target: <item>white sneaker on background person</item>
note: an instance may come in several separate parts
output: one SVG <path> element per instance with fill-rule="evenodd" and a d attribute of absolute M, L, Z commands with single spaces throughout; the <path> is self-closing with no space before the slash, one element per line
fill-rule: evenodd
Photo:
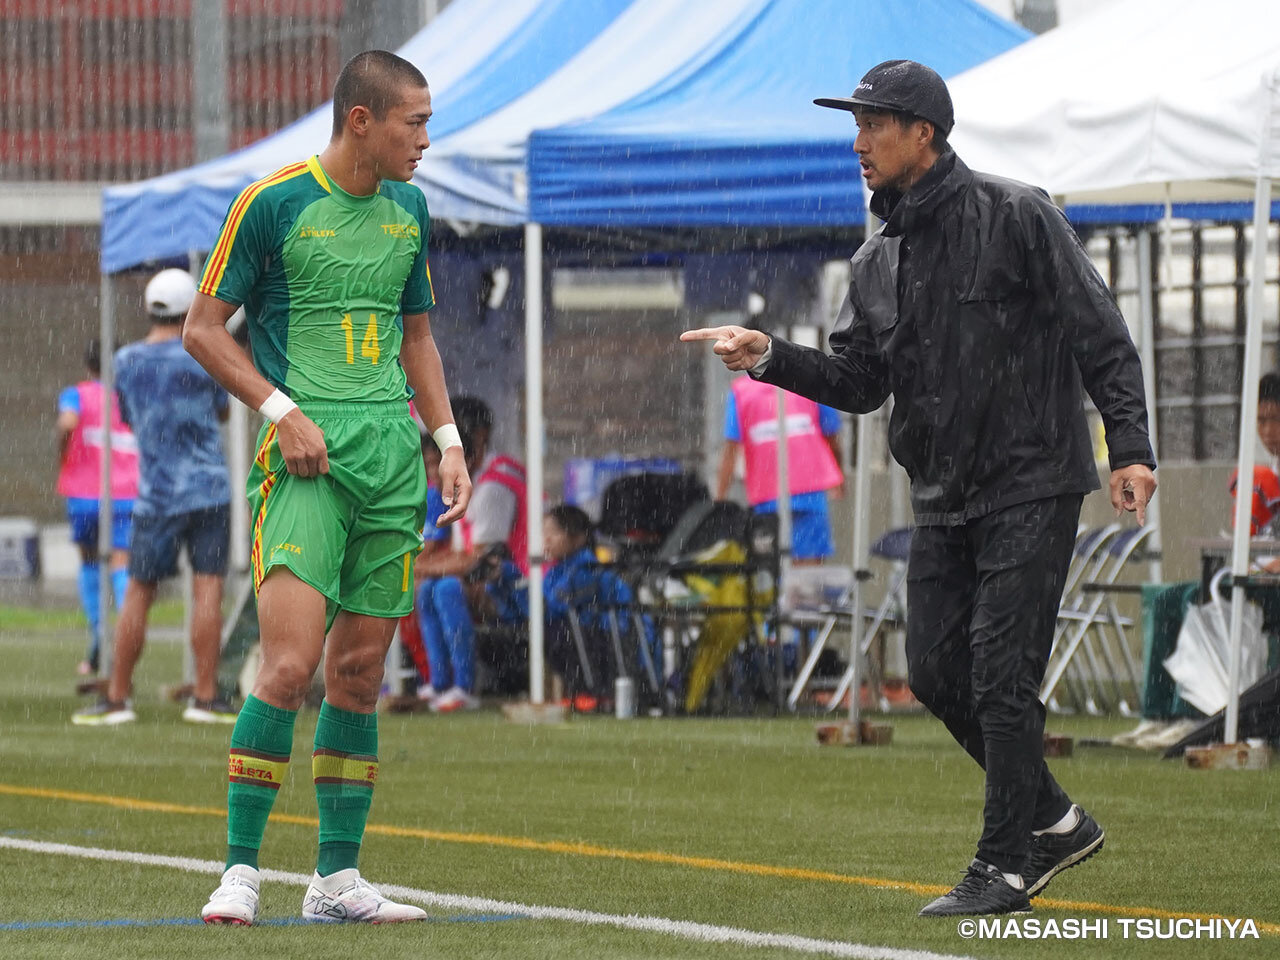
<path fill-rule="evenodd" d="M 303 919 L 308 922 L 325 923 L 385 923 L 426 920 L 426 912 L 415 906 L 397 903 L 381 895 L 375 887 L 360 876 L 358 869 L 349 868 L 324 877 L 314 874 L 303 903 Z"/>
<path fill-rule="evenodd" d="M 482 705 L 480 699 L 455 686 L 442 693 L 430 704 L 431 712 L 442 713 L 479 709 Z"/>
<path fill-rule="evenodd" d="M 227 869 L 224 873 L 220 884 L 201 911 L 201 919 L 207 924 L 252 925 L 257 917 L 259 897 L 260 874 L 258 870 L 246 865 L 238 864 Z"/>

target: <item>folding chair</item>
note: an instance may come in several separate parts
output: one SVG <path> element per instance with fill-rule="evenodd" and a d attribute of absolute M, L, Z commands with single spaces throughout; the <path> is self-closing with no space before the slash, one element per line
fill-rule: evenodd
<path fill-rule="evenodd" d="M 861 674 L 867 677 L 880 702 L 882 709 L 888 709 L 879 668 L 870 659 L 868 654 L 882 626 L 904 624 L 906 607 L 905 590 L 911 531 L 908 527 L 889 530 L 869 547 L 870 555 L 888 561 L 892 564 L 884 597 L 874 610 L 864 610 L 862 615 L 867 618 L 868 624 L 863 636 L 860 653 L 868 668 Z M 844 592 L 835 605 L 822 608 L 819 612 L 824 616 L 818 634 L 793 684 L 786 701 L 787 707 L 794 712 L 804 691 L 811 681 L 814 669 L 836 626 L 840 624 L 851 625 L 854 612 L 852 608 L 853 591 L 851 587 Z M 851 664 L 842 675 L 828 704 L 827 711 L 835 711 L 851 684 L 854 671 Z M 869 571 L 854 571 L 854 577 L 870 578 Z"/>
<path fill-rule="evenodd" d="M 1111 705 L 1123 715 L 1134 713 L 1125 695 L 1123 682 L 1126 678 L 1134 690 L 1140 690 L 1140 677 L 1124 630 L 1133 622 L 1120 614 L 1113 595 L 1123 589 L 1116 583 L 1130 561 L 1144 559 L 1144 545 L 1155 532 L 1155 526 L 1122 530 L 1115 524 L 1096 532 L 1093 538 L 1085 537 L 1084 550 L 1078 540 L 1079 567 L 1073 564 L 1075 576 L 1070 603 L 1064 603 L 1059 612 L 1059 627 L 1040 697 L 1047 705 L 1053 703 L 1055 689 L 1072 668 L 1079 670 L 1097 693 L 1098 699 L 1087 696 L 1081 702 L 1089 713 L 1102 713 L 1097 701 L 1107 698 L 1106 688 L 1110 686 L 1115 695 Z M 1082 651 L 1084 664 L 1073 663 Z M 1099 663 L 1098 652 L 1105 664 Z M 1119 644 L 1119 658 L 1115 648 Z"/>

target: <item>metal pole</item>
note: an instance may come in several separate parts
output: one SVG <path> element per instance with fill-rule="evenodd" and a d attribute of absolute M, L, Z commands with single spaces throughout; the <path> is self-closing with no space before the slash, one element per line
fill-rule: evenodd
<path fill-rule="evenodd" d="M 1154 322 L 1154 296 L 1151 266 L 1151 233 L 1145 229 L 1140 229 L 1137 235 L 1137 255 L 1140 344 L 1141 363 L 1143 372 L 1145 402 L 1148 413 L 1148 430 L 1153 453 L 1159 460 L 1158 419 Z M 1149 565 L 1149 577 L 1155 583 L 1163 582 L 1161 515 L 1159 498 L 1147 505 L 1147 517 L 1155 532 L 1151 535 L 1150 542 L 1154 556 Z"/>
<path fill-rule="evenodd" d="M 1270 210 L 1271 179 L 1259 175 L 1254 196 L 1253 245 L 1249 282 L 1249 295 L 1241 405 L 1232 563 L 1233 582 L 1231 615 L 1228 698 L 1225 715 L 1224 744 L 1236 743 L 1238 731 L 1239 694 L 1245 590 L 1239 579 L 1248 575 L 1250 528 L 1255 445 L 1255 426 L 1257 417 L 1258 383 L 1260 376 L 1268 226 Z"/>
<path fill-rule="evenodd" d="M 868 564 L 868 532 L 870 488 L 870 459 L 869 455 L 871 415 L 857 415 L 856 420 L 856 436 L 857 458 L 855 469 L 853 496 L 853 533 L 852 556 L 853 575 L 849 659 L 851 678 L 849 690 L 850 701 L 848 718 L 849 724 L 858 724 L 860 716 L 861 661 L 864 633 L 862 572 Z"/>
<path fill-rule="evenodd" d="M 542 505 L 543 499 L 543 402 L 542 369 L 543 295 L 542 282 L 543 258 L 541 225 L 532 222 L 525 225 L 525 315 L 526 444 L 528 543 L 529 557 L 529 659 L 530 701 L 535 704 L 544 703 L 544 637 Z"/>
<path fill-rule="evenodd" d="M 111 274 L 103 273 L 100 278 L 100 375 L 102 395 L 102 450 L 100 468 L 98 545 L 100 630 L 99 651 L 100 676 L 109 677 L 114 650 L 114 633 L 111 609 L 112 591 L 111 571 L 113 511 L 111 469 L 112 449 L 112 432 L 115 404 L 114 344 L 115 336 L 114 286 Z"/>

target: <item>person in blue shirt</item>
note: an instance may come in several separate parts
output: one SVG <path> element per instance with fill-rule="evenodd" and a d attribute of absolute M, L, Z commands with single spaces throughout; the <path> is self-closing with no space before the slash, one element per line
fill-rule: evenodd
<path fill-rule="evenodd" d="M 195 295 L 195 282 L 185 270 L 166 269 L 147 284 L 145 299 L 152 326 L 148 336 L 117 351 L 115 362 L 120 413 L 137 438 L 140 461 L 139 493 L 135 504 L 126 593 L 114 639 L 112 669 L 105 696 L 96 704 L 73 714 L 76 725 L 115 725 L 137 719 L 129 699 L 133 671 L 144 647 L 147 617 L 161 581 L 176 575 L 179 551 L 185 546 L 194 575 L 190 640 L 195 662 L 194 695 L 182 715 L 189 722 L 234 723 L 236 711 L 218 695 L 216 679 L 219 656 L 223 579 L 228 565 L 230 528 L 230 483 L 218 426 L 229 414 L 229 396 L 183 348 L 180 327 Z"/>
<path fill-rule="evenodd" d="M 625 634 L 633 595 L 627 584 L 612 571 L 601 567 L 592 548 L 592 524 L 587 514 L 575 506 L 561 504 L 548 511 L 543 520 L 544 551 L 551 565 L 546 569 L 543 582 L 545 607 L 547 658 L 553 669 L 562 675 L 575 710 L 594 710 L 598 701 L 612 698 L 614 678 L 619 674 L 618 652 L 614 647 L 610 617 L 614 617 Z M 570 621 L 571 612 L 576 615 L 584 648 L 579 652 Z M 584 654 L 591 676 L 588 684 L 583 662 Z"/>
<path fill-rule="evenodd" d="M 451 550 L 452 531 L 450 527 L 438 527 L 437 522 L 447 510 L 439 486 L 440 453 L 434 441 L 428 436 L 423 439 L 423 450 L 428 482 L 426 523 L 423 530 L 424 548 L 415 564 L 420 577 L 415 600 L 415 609 L 430 670 L 430 681 L 418 689 L 419 698 L 427 701 L 431 712 L 444 713 L 478 708 L 482 703 L 474 694 L 475 633 L 462 582 L 458 576 L 422 576 L 421 571 L 435 555 Z"/>

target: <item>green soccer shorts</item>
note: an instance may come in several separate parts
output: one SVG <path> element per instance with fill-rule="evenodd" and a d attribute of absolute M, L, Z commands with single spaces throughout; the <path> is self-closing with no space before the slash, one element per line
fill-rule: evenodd
<path fill-rule="evenodd" d="M 282 565 L 327 597 L 327 625 L 331 625 L 338 610 L 392 619 L 410 613 L 413 603 L 413 558 L 421 550 L 427 487 L 418 429 L 405 401 L 379 403 L 303 403 L 300 409 L 324 431 L 330 473 L 305 479 L 289 473 L 280 454 L 275 423 L 264 424 L 247 485 L 253 533 L 251 558 L 256 591 L 273 567 Z"/>

